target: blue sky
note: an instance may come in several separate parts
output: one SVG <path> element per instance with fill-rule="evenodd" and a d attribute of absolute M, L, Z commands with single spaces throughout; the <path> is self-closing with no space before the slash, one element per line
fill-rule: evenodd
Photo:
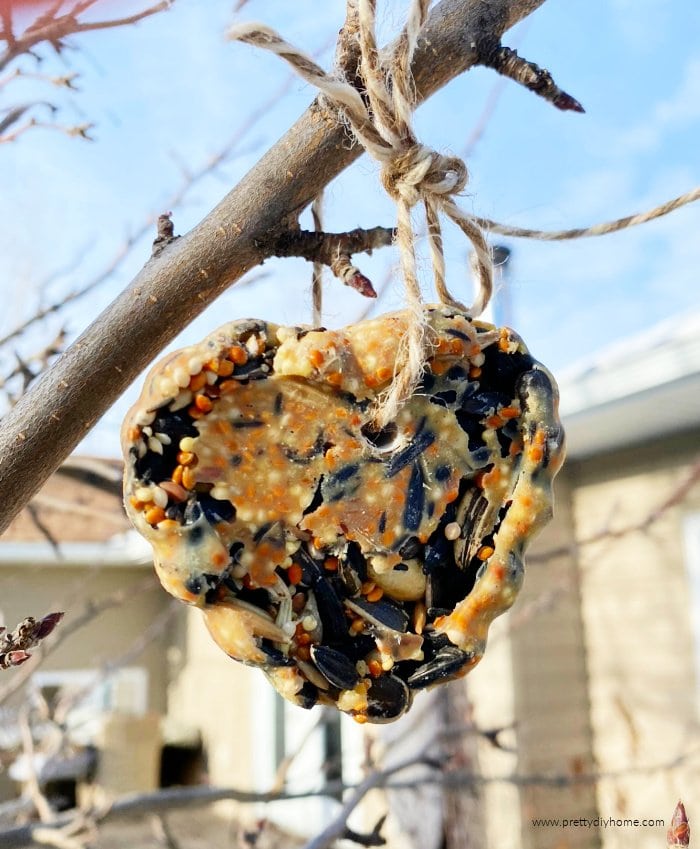
<path fill-rule="evenodd" d="M 126 237 L 151 214 L 162 212 L 182 180 L 183 169 L 196 170 L 283 84 L 289 72 L 276 57 L 224 41 L 223 32 L 235 20 L 231 0 L 177 0 L 171 10 L 133 27 L 83 35 L 63 60 L 47 59 L 45 72 L 79 71 L 80 93 L 52 91 L 35 82 L 21 80 L 4 87 L 4 104 L 51 98 L 62 107 L 56 118 L 66 123 L 94 122 L 92 144 L 39 128 L 12 145 L 0 145 L 0 250 L 6 299 L 0 322 L 1 336 L 37 308 L 80 286 L 105 266 Z M 551 71 L 559 84 L 582 102 L 587 114 L 563 113 L 507 81 L 486 130 L 467 163 L 472 176 L 462 206 L 475 213 L 520 226 L 559 228 L 588 225 L 650 207 L 700 184 L 700 6 L 687 0 L 550 0 L 504 41 Z M 700 203 L 658 221 L 615 235 L 560 244 L 504 240 L 512 250 L 512 322 L 535 354 L 556 372 L 666 318 L 699 310 Z M 301 260 L 266 263 L 266 277 L 254 286 L 231 289 L 178 340 L 179 345 L 200 338 L 225 320 L 254 315 L 293 324 L 310 320 L 309 266 Z M 286 95 L 247 134 L 232 157 L 215 174 L 197 183 L 174 215 L 177 232 L 185 232 L 202 218 L 308 104 L 315 92 L 296 80 Z M 418 137 L 437 149 L 461 154 L 499 78 L 479 67 L 451 83 L 416 113 Z M 248 0 L 237 20 L 258 19 L 273 25 L 328 66 L 344 3 L 297 0 L 293 5 L 272 0 Z M 393 223 L 392 205 L 378 184 L 376 166 L 364 157 L 328 188 L 327 229 L 344 229 Z M 92 296 L 43 325 L 18 347 L 28 355 L 63 324 L 75 336 L 140 268 L 149 251 L 148 238 L 138 245 L 120 271 Z M 326 324 L 336 326 L 354 320 L 365 308 L 359 296 L 328 279 Z M 446 246 L 451 289 L 465 301 L 470 298 L 464 238 L 450 231 Z M 83 448 L 106 456 L 118 454 L 117 429 L 127 401 L 110 411 Z M 397 258 L 389 250 L 357 263 L 377 284 L 385 280 Z M 385 2 L 382 29 L 387 34 L 400 23 L 404 2 Z M 381 309 L 400 305 L 400 284 L 395 275 Z M 143 7 L 131 0 L 119 9 Z"/>

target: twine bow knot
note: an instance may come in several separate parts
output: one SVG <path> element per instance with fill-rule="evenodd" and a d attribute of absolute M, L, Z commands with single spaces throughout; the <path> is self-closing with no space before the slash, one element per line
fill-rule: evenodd
<path fill-rule="evenodd" d="M 275 31 L 261 24 L 241 25 L 228 32 L 231 38 L 249 43 L 276 53 L 289 62 L 301 77 L 318 88 L 330 103 L 341 109 L 355 136 L 369 154 L 382 165 L 381 182 L 397 205 L 397 239 L 409 318 L 397 359 L 393 380 L 374 408 L 372 418 L 376 427 L 384 427 L 392 420 L 420 383 L 426 362 L 426 335 L 427 321 L 417 274 L 411 209 L 421 201 L 425 208 L 428 240 L 437 295 L 442 303 L 479 316 L 491 296 L 493 281 L 491 254 L 479 225 L 459 208 L 452 198 L 466 186 L 468 174 L 465 164 L 457 157 L 441 155 L 417 141 L 412 129 L 412 115 L 417 100 L 410 65 L 421 31 L 427 19 L 430 0 L 411 0 L 406 24 L 390 54 L 383 55 L 377 48 L 375 30 L 376 0 L 357 0 L 348 6 L 356 16 L 360 54 L 356 77 L 364 84 L 364 98 L 349 81 L 329 75 L 308 56 L 286 41 Z M 469 238 L 474 248 L 479 282 L 477 297 L 469 310 L 451 295 L 446 285 L 440 211 L 448 216 Z"/>

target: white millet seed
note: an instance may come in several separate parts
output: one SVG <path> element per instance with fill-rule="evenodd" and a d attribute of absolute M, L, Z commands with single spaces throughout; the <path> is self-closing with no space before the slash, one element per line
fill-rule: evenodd
<path fill-rule="evenodd" d="M 456 522 L 451 522 L 445 526 L 444 533 L 445 537 L 450 541 L 456 540 L 460 537 L 461 533 L 461 526 Z"/>

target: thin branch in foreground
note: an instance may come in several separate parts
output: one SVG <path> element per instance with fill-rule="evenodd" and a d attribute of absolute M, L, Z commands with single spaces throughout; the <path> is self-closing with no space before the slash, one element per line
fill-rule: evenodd
<path fill-rule="evenodd" d="M 7 632 L 5 628 L 0 625 L 0 669 L 7 669 L 13 666 L 18 666 L 30 659 L 29 649 L 34 647 L 51 634 L 64 615 L 62 612 L 53 612 L 36 621 L 33 617 L 27 617 L 11 632 Z"/>
<path fill-rule="evenodd" d="M 304 849 L 327 849 L 334 841 L 343 837 L 347 830 L 347 822 L 350 815 L 370 791 L 376 788 L 386 786 L 390 777 L 410 767 L 422 764 L 432 769 L 433 765 L 428 759 L 427 752 L 432 744 L 431 740 L 420 753 L 391 767 L 371 772 L 354 790 L 330 824 L 304 846 Z"/>
<path fill-rule="evenodd" d="M 557 86 L 548 70 L 541 68 L 536 64 L 528 61 L 518 55 L 517 50 L 498 44 L 495 48 L 486 50 L 480 57 L 479 63 L 518 83 L 554 105 L 558 109 L 565 111 L 586 112 L 580 102 Z"/>
<path fill-rule="evenodd" d="M 272 247 L 273 255 L 279 257 L 300 257 L 312 262 L 328 266 L 337 278 L 366 297 L 376 298 L 377 294 L 371 282 L 351 262 L 352 255 L 356 253 L 371 253 L 375 249 L 392 245 L 395 235 L 395 228 L 375 227 L 369 229 L 357 228 L 351 231 L 340 233 L 328 233 L 320 231 L 290 230 L 279 237 Z"/>
<path fill-rule="evenodd" d="M 98 601 L 88 600 L 83 611 L 76 615 L 72 615 L 71 619 L 48 639 L 41 643 L 37 650 L 31 657 L 31 662 L 18 671 L 0 690 L 0 706 L 4 704 L 11 696 L 26 684 L 40 663 L 51 654 L 72 634 L 76 632 L 105 611 L 122 604 L 134 595 L 155 590 L 155 584 L 150 576 L 126 588 L 122 588 Z"/>

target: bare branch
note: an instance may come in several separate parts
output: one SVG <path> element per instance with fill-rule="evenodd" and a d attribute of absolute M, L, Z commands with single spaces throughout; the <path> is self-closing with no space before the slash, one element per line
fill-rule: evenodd
<path fill-rule="evenodd" d="M 564 111 L 586 112 L 581 104 L 573 97 L 558 87 L 554 81 L 550 72 L 520 57 L 516 51 L 499 43 L 492 48 L 485 50 L 480 57 L 479 64 L 492 68 L 502 75 L 513 80 L 551 103 L 557 108 Z"/>
<path fill-rule="evenodd" d="M 339 125 L 333 112 L 315 102 L 287 133 L 201 223 L 149 261 L 133 281 L 6 415 L 0 437 L 0 503 L 4 504 L 0 532 L 136 376 L 168 342 L 224 290 L 267 256 L 261 245 L 269 243 L 270 233 L 283 233 L 324 186 L 362 153 L 357 145 L 348 150 L 345 126 Z M 443 0 L 433 9 L 414 57 L 414 76 L 420 101 L 478 61 L 475 45 L 488 32 L 496 38 L 545 0 L 493 0 L 486 6 L 466 0 Z"/>
<path fill-rule="evenodd" d="M 344 836 L 347 829 L 347 822 L 351 813 L 371 790 L 386 785 L 390 777 L 406 769 L 420 764 L 431 765 L 427 760 L 427 751 L 433 745 L 431 740 L 419 754 L 383 770 L 374 770 L 354 789 L 348 800 L 344 802 L 340 811 L 330 824 L 304 846 L 304 849 L 325 849 L 338 839 Z"/>
<path fill-rule="evenodd" d="M 529 565 L 543 563 L 561 556 L 575 556 L 579 549 L 596 543 L 606 539 L 619 539 L 636 532 L 645 533 L 673 507 L 683 502 L 691 491 L 700 481 L 700 458 L 693 463 L 685 477 L 673 490 L 669 495 L 640 520 L 616 529 L 605 527 L 593 534 L 568 546 L 562 546 L 540 554 L 535 554 L 528 557 Z"/>
<path fill-rule="evenodd" d="M 347 785 L 340 781 L 327 783 L 322 789 L 290 793 L 279 793 L 244 791 L 237 788 L 225 788 L 199 785 L 166 789 L 147 793 L 133 793 L 114 800 L 107 810 L 94 814 L 94 820 L 101 822 L 122 818 L 131 818 L 171 810 L 177 810 L 209 804 L 226 799 L 244 804 L 265 803 L 320 797 L 336 797 L 344 792 L 352 791 L 350 798 L 337 817 L 324 832 L 306 844 L 304 849 L 320 849 L 343 835 L 347 818 L 356 805 L 373 788 L 405 789 L 434 784 L 449 788 L 461 788 L 500 784 L 521 786 L 564 787 L 594 784 L 603 780 L 631 776 L 647 776 L 665 772 L 698 758 L 698 749 L 691 750 L 685 747 L 683 752 L 669 760 L 648 765 L 634 766 L 619 770 L 582 773 L 508 773 L 500 775 L 486 775 L 462 770 L 449 772 L 439 770 L 429 758 L 427 764 L 432 769 L 422 775 L 404 780 L 394 777 L 400 772 L 414 766 L 427 763 L 424 753 L 384 770 L 375 770 L 358 785 Z M 30 845 L 37 828 L 44 830 L 50 827 L 27 824 L 0 830 L 0 846 L 6 849 Z M 86 815 L 78 810 L 58 815 L 51 829 L 65 828 L 75 820 L 84 821 Z"/>
<path fill-rule="evenodd" d="M 30 119 L 12 131 L 4 134 L 0 136 L 0 144 L 10 143 L 15 141 L 31 129 L 40 128 L 56 131 L 72 138 L 82 138 L 88 141 L 94 141 L 93 137 L 89 133 L 94 126 L 92 123 L 84 123 L 76 125 L 64 125 L 54 122 L 48 122 L 40 121 L 34 118 Z"/>
<path fill-rule="evenodd" d="M 48 800 L 41 790 L 37 774 L 33 736 L 29 718 L 29 707 L 25 704 L 20 711 L 18 720 L 23 750 L 28 768 L 27 788 L 33 805 L 40 819 L 44 823 L 52 821 L 55 815 Z"/>
<path fill-rule="evenodd" d="M 376 298 L 376 293 L 371 283 L 351 262 L 351 255 L 362 252 L 371 253 L 374 249 L 391 245 L 395 236 L 395 228 L 375 227 L 370 229 L 359 228 L 343 233 L 328 233 L 317 231 L 289 230 L 276 240 L 272 249 L 272 255 L 279 257 L 301 257 L 308 261 L 325 265 L 346 285 L 357 290 L 365 297 Z"/>
<path fill-rule="evenodd" d="M 214 154 L 208 157 L 200 167 L 186 174 L 182 183 L 165 204 L 170 209 L 176 208 L 184 199 L 190 189 L 206 176 L 212 173 L 224 162 L 231 157 L 236 147 L 245 136 L 270 110 L 287 92 L 296 78 L 294 74 L 290 74 L 285 83 L 255 110 L 248 117 L 223 146 Z M 154 219 L 152 215 L 147 217 L 137 230 L 121 245 L 110 262 L 94 277 L 82 286 L 53 304 L 38 310 L 13 330 L 0 339 L 0 346 L 21 335 L 30 327 L 51 315 L 58 312 L 91 292 L 108 280 L 118 269 L 130 254 L 135 245 L 151 229 Z"/>
<path fill-rule="evenodd" d="M 40 43 L 47 42 L 59 53 L 64 47 L 63 39 L 75 34 L 130 25 L 167 9 L 172 5 L 171 0 L 165 0 L 132 15 L 117 19 L 102 21 L 80 21 L 78 16 L 95 3 L 91 2 L 79 3 L 63 15 L 59 15 L 61 3 L 57 3 L 34 21 L 21 35 L 8 38 L 10 23 L 3 20 L 3 35 L 7 43 L 7 48 L 0 56 L 0 70 L 4 70 L 7 65 L 23 53 L 31 53 Z"/>
<path fill-rule="evenodd" d="M 31 662 L 25 665 L 23 669 L 15 674 L 7 684 L 0 689 L 0 705 L 4 704 L 11 696 L 25 685 L 43 659 L 52 653 L 70 636 L 105 611 L 120 605 L 133 595 L 154 590 L 156 585 L 150 576 L 147 580 L 138 582 L 130 587 L 121 589 L 97 601 L 89 599 L 82 613 L 75 615 L 48 639 L 42 643 L 32 657 Z"/>
<path fill-rule="evenodd" d="M 27 504 L 27 510 L 34 525 L 51 547 L 57 555 L 60 551 L 60 546 L 58 541 L 53 535 L 42 519 L 35 500 Z"/>
<path fill-rule="evenodd" d="M 387 816 L 386 814 L 379 818 L 371 832 L 367 833 L 359 833 L 346 826 L 342 835 L 343 839 L 349 840 L 359 845 L 370 847 L 382 846 L 386 844 L 386 839 L 381 835 L 381 831 Z"/>
<path fill-rule="evenodd" d="M 24 358 L 15 352 L 15 357 L 17 361 L 17 365 L 4 379 L 0 379 L 0 389 L 6 392 L 11 402 L 13 398 L 22 394 L 36 377 L 46 368 L 50 360 L 62 352 L 65 345 L 65 331 L 61 329 L 54 339 L 30 357 Z M 8 386 L 15 378 L 22 378 L 22 387 L 20 392 L 16 393 L 12 392 Z"/>
<path fill-rule="evenodd" d="M 31 617 L 26 618 L 11 632 L 7 632 L 4 627 L 0 627 L 0 669 L 5 669 L 23 664 L 31 658 L 29 650 L 36 646 L 51 634 L 64 615 L 62 612 L 54 612 L 46 615 L 38 621 Z"/>

